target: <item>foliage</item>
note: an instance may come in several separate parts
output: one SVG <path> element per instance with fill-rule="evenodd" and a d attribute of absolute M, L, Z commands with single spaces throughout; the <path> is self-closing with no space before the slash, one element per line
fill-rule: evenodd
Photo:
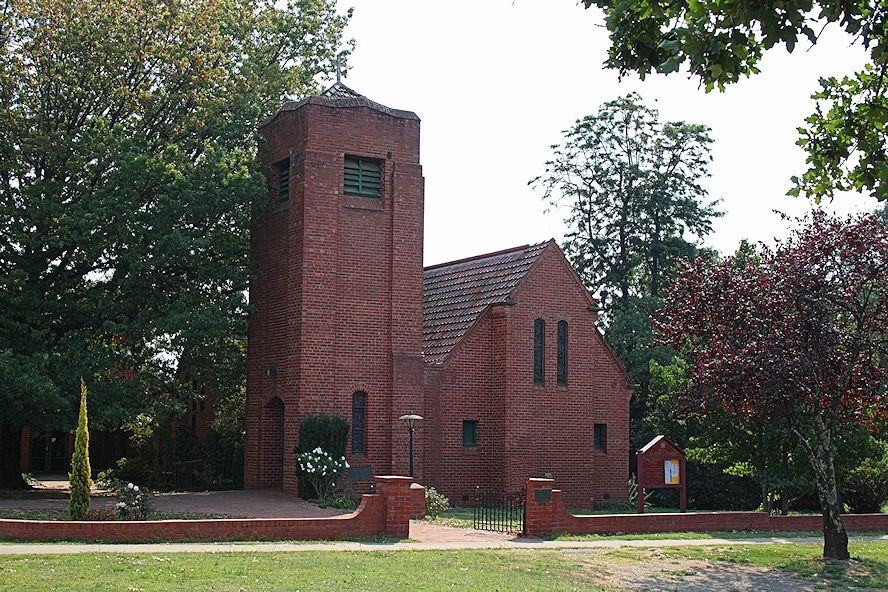
<path fill-rule="evenodd" d="M 147 482 L 151 476 L 151 466 L 149 460 L 141 457 L 130 458 L 122 457 L 116 461 L 116 466 L 97 473 L 96 481 L 101 487 L 110 489 L 114 487 L 115 482 Z"/>
<path fill-rule="evenodd" d="M 118 501 L 116 505 L 117 513 L 117 518 L 124 520 L 146 520 L 151 517 L 153 510 L 152 497 L 147 488 L 141 488 L 131 482 L 125 484 L 119 482 L 115 484 L 115 489 Z"/>
<path fill-rule="evenodd" d="M 69 475 L 70 489 L 69 512 L 73 520 L 80 520 L 85 519 L 89 511 L 91 488 L 92 483 L 89 454 L 89 437 L 87 403 L 87 390 L 85 382 L 82 377 L 80 383 L 81 388 L 80 407 L 77 429 L 75 435 L 75 447 L 72 458 L 72 469 Z"/>
<path fill-rule="evenodd" d="M 606 309 L 614 297 L 624 303 L 632 296 L 658 296 L 674 256 L 688 256 L 694 249 L 682 238 L 685 233 L 703 237 L 711 231 L 711 219 L 718 215 L 713 204 L 702 204 L 707 194 L 700 181 L 708 175 L 711 140 L 707 126 L 682 122 L 661 122 L 657 110 L 644 105 L 637 94 L 633 93 L 602 104 L 597 113 L 582 118 L 564 132 L 566 141 L 553 147 L 553 155 L 544 173 L 529 182 L 543 190 L 544 199 L 553 207 L 566 206 L 569 231 L 563 248 L 585 283 L 594 291 Z"/>
<path fill-rule="evenodd" d="M 888 498 L 888 451 L 880 458 L 867 458 L 857 467 L 850 471 L 844 482 L 842 489 L 842 499 L 854 513 L 879 513 L 882 506 Z"/>
<path fill-rule="evenodd" d="M 39 430 L 70 429 L 74 400 L 68 394 L 80 374 L 95 377 L 91 387 L 93 429 L 114 429 L 142 413 L 162 421 L 182 414 L 193 381 L 205 367 L 224 372 L 226 360 L 242 357 L 247 311 L 245 294 L 250 273 L 248 242 L 251 212 L 265 207 L 267 193 L 257 159 L 259 137 L 255 125 L 288 99 L 312 93 L 340 50 L 349 14 L 337 15 L 333 0 L 197 0 L 78 0 L 30 0 L 0 3 L 0 310 L 15 312 L 0 316 L 0 405 L 10 411 L 0 419 L 1 449 L 12 457 L 19 451 L 15 438 L 24 424 Z M 240 384 L 220 377 L 221 384 Z M 231 367 L 242 373 L 242 361 Z"/>
<path fill-rule="evenodd" d="M 329 508 L 353 511 L 357 508 L 358 504 L 353 496 L 346 495 L 332 495 L 325 499 L 321 499 L 317 502 L 317 506 L 323 508 Z"/>
<path fill-rule="evenodd" d="M 764 248 L 760 264 L 737 268 L 731 261 L 688 263 L 670 290 L 656 321 L 663 342 L 681 350 L 691 363 L 691 383 L 681 396 L 687 409 L 703 413 L 724 411 L 736 417 L 775 425 L 784 424 L 811 463 L 824 516 L 824 556 L 847 559 L 847 536 L 841 523 L 836 476 L 836 440 L 847 425 L 866 424 L 879 428 L 888 418 L 888 398 L 886 394 L 884 337 L 888 323 L 888 232 L 871 216 L 832 218 L 817 210 L 773 251 Z"/>
<path fill-rule="evenodd" d="M 450 509 L 449 499 L 445 496 L 437 491 L 434 487 L 428 487 L 425 491 L 425 512 L 428 517 L 435 519 L 442 513 Z"/>
<path fill-rule="evenodd" d="M 612 36 L 606 65 L 622 73 L 637 72 L 643 80 L 652 71 L 668 74 L 686 67 L 691 76 L 697 77 L 708 92 L 716 87 L 721 90 L 744 77 L 759 73 L 758 66 L 766 50 L 782 44 L 791 53 L 800 39 L 816 45 L 821 30 L 831 23 L 837 23 L 870 53 L 871 63 L 852 77 L 820 79 L 821 88 L 812 96 L 817 102 L 816 110 L 799 130 L 799 143 L 807 152 L 807 169 L 802 176 L 793 178 L 793 194 L 803 193 L 819 200 L 841 190 L 867 191 L 883 200 L 888 198 L 888 163 L 886 159 L 888 103 L 885 80 L 888 69 L 888 36 L 886 26 L 888 7 L 880 0 L 753 3 L 734 0 L 661 3 L 654 0 L 582 0 L 586 7 L 596 6 L 604 10 L 606 25 Z"/>
<path fill-rule="evenodd" d="M 307 416 L 300 425 L 297 448 L 297 453 L 311 451 L 319 447 L 330 452 L 334 457 L 345 456 L 347 447 L 350 430 L 348 421 L 337 416 L 318 414 Z"/>
<path fill-rule="evenodd" d="M 349 466 L 344 456 L 335 456 L 318 447 L 311 451 L 299 453 L 297 457 L 300 470 L 300 477 L 310 485 L 313 492 L 313 499 L 326 500 L 331 496 L 336 486 L 336 481 Z"/>

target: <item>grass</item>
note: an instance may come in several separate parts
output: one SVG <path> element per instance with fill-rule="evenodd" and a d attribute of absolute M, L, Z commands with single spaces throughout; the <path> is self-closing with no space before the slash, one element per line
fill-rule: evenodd
<path fill-rule="evenodd" d="M 830 562 L 819 559 L 823 548 L 820 544 L 728 545 L 716 547 L 690 548 L 659 548 L 658 552 L 667 556 L 728 562 L 774 568 L 812 578 L 828 584 L 831 589 L 851 586 L 869 588 L 888 588 L 888 543 L 881 542 L 851 542 L 848 547 L 852 557 L 852 562 Z"/>
<path fill-rule="evenodd" d="M 569 541 L 623 540 L 677 540 L 704 539 L 736 539 L 759 538 L 791 538 L 822 537 L 822 532 L 814 532 L 792 531 L 788 532 L 736 531 L 698 531 L 696 532 L 682 532 L 635 534 L 598 534 L 576 535 L 564 534 L 555 536 L 554 540 Z M 866 533 L 875 535 L 880 533 Z"/>
<path fill-rule="evenodd" d="M 208 590 L 229 591 L 260 591 L 328 590 L 332 591 L 385 590 L 435 591 L 444 590 L 525 590 L 529 591 L 570 590 L 598 591 L 602 589 L 584 580 L 581 562 L 556 552 L 475 551 L 419 552 L 410 551 L 388 552 L 367 552 L 230 553 L 146 554 L 141 555 L 99 554 L 13 557 L 0 555 L 0 588 L 38 592 L 62 589 L 66 590 L 164 592 Z"/>
<path fill-rule="evenodd" d="M 0 519 L 41 520 L 69 520 L 70 518 L 67 509 L 0 509 Z M 152 520 L 187 520 L 216 519 L 235 518 L 233 516 L 223 514 L 203 513 L 190 513 L 154 512 L 151 517 Z"/>
<path fill-rule="evenodd" d="M 649 563 L 683 559 L 722 561 L 779 570 L 810 578 L 813 585 L 834 590 L 858 587 L 888 588 L 888 545 L 883 542 L 855 542 L 850 545 L 854 561 L 840 564 L 819 561 L 820 545 L 808 544 L 726 545 L 699 548 L 615 549 L 588 556 L 562 551 L 373 551 L 367 552 L 321 551 L 281 553 L 161 553 L 128 554 L 114 553 L 57 555 L 0 556 L 0 589 L 39 591 L 58 590 L 128 590 L 136 592 L 217 590 L 221 591 L 364 590 L 368 589 L 425 591 L 452 590 L 522 590 L 533 591 L 566 590 L 601 591 L 607 580 L 600 570 L 612 562 Z M 679 564 L 672 575 L 690 575 Z"/>

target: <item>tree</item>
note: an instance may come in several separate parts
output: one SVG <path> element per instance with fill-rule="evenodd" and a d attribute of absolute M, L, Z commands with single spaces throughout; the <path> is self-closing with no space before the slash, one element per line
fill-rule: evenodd
<path fill-rule="evenodd" d="M 87 411 L 87 389 L 84 381 L 81 377 L 80 408 L 78 418 L 78 423 L 75 435 L 75 448 L 72 458 L 72 468 L 69 478 L 70 486 L 69 515 L 72 520 L 82 520 L 87 517 L 89 509 L 92 481 L 89 454 L 89 433 Z"/>
<path fill-rule="evenodd" d="M 529 182 L 542 190 L 544 199 L 554 208 L 565 207 L 568 232 L 562 247 L 588 288 L 595 294 L 603 313 L 600 317 L 608 340 L 638 386 L 632 404 L 633 444 L 644 445 L 643 415 L 646 404 L 649 361 L 654 357 L 668 362 L 672 352 L 654 348 L 650 317 L 658 306 L 664 280 L 675 273 L 674 257 L 696 257 L 697 249 L 692 240 L 710 233 L 712 219 L 720 215 L 713 203 L 706 203 L 707 194 L 701 182 L 708 175 L 711 141 L 706 126 L 681 122 L 661 123 L 658 111 L 643 104 L 636 93 L 604 103 L 596 113 L 582 118 L 564 132 L 566 141 L 553 147 L 553 154 L 543 174 Z"/>
<path fill-rule="evenodd" d="M 880 226 L 872 215 L 843 219 L 832 218 L 817 210 L 787 240 L 761 252 L 761 263 L 737 267 L 730 261 L 688 263 L 670 289 L 655 323 L 663 342 L 681 350 L 692 364 L 691 384 L 681 396 L 687 409 L 722 411 L 761 422 L 785 424 L 805 452 L 812 467 L 824 520 L 824 558 L 848 559 L 847 536 L 841 521 L 836 474 L 836 445 L 845 428 L 857 424 L 881 426 L 888 418 L 885 370 L 888 321 L 888 229 Z"/>
<path fill-rule="evenodd" d="M 816 45 L 820 33 L 827 25 L 837 23 L 870 52 L 871 62 L 853 76 L 821 78 L 819 90 L 812 96 L 817 102 L 816 110 L 799 129 L 799 143 L 807 152 L 806 169 L 802 175 L 793 177 L 792 195 L 804 194 L 819 200 L 843 190 L 867 191 L 882 200 L 888 199 L 888 162 L 885 155 L 888 142 L 888 97 L 886 93 L 888 70 L 888 7 L 880 0 L 754 3 L 731 0 L 723 2 L 692 1 L 664 3 L 653 0 L 582 0 L 586 8 L 597 6 L 603 10 L 612 42 L 605 64 L 621 73 L 636 72 L 643 78 L 652 71 L 667 74 L 679 71 L 683 66 L 704 85 L 706 91 L 720 89 L 759 72 L 758 65 L 766 51 L 781 43 L 791 53 L 801 38 Z"/>
<path fill-rule="evenodd" d="M 257 123 L 280 107 L 285 99 L 311 93 L 342 47 L 342 33 L 350 15 L 337 15 L 333 0 L 290 0 L 286 5 L 272 0 L 81 0 L 0 0 L 0 310 L 15 312 L 0 316 L 0 405 L 22 412 L 0 417 L 0 449 L 16 459 L 23 424 L 40 430 L 69 429 L 74 400 L 68 395 L 80 375 L 95 377 L 91 388 L 94 428 L 115 428 L 140 413 L 175 415 L 182 410 L 196 366 L 191 362 L 183 373 L 180 360 L 201 362 L 221 358 L 214 350 L 245 339 L 246 287 L 250 273 L 248 239 L 251 211 L 265 207 L 265 182 L 257 161 Z M 3 481 L 16 481 L 16 464 L 3 464 Z"/>

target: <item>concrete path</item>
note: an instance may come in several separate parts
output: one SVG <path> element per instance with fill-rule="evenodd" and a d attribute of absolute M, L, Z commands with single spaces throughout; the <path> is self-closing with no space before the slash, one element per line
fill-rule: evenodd
<path fill-rule="evenodd" d="M 611 549 L 625 547 L 697 547 L 706 546 L 817 543 L 823 542 L 821 537 L 788 538 L 773 537 L 767 538 L 732 539 L 658 539 L 634 540 L 557 541 L 530 539 L 516 539 L 500 541 L 362 543 L 354 542 L 303 543 L 181 543 L 159 544 L 56 544 L 50 543 L 28 544 L 0 544 L 0 555 L 78 554 L 87 553 L 153 553 L 291 552 L 324 551 L 414 551 L 488 549 L 524 550 L 528 551 L 562 549 Z M 888 535 L 852 537 L 852 541 L 888 541 Z"/>

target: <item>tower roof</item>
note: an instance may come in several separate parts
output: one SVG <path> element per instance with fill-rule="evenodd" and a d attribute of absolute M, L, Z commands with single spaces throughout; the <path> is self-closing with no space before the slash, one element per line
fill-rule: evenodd
<path fill-rule="evenodd" d="M 308 104 L 314 104 L 337 108 L 343 108 L 366 107 L 394 117 L 406 119 L 419 120 L 418 116 L 410 111 L 394 109 L 371 100 L 338 81 L 318 95 L 313 95 L 299 101 L 287 101 L 278 112 L 264 120 L 259 127 L 267 125 L 282 112 L 296 110 Z"/>

